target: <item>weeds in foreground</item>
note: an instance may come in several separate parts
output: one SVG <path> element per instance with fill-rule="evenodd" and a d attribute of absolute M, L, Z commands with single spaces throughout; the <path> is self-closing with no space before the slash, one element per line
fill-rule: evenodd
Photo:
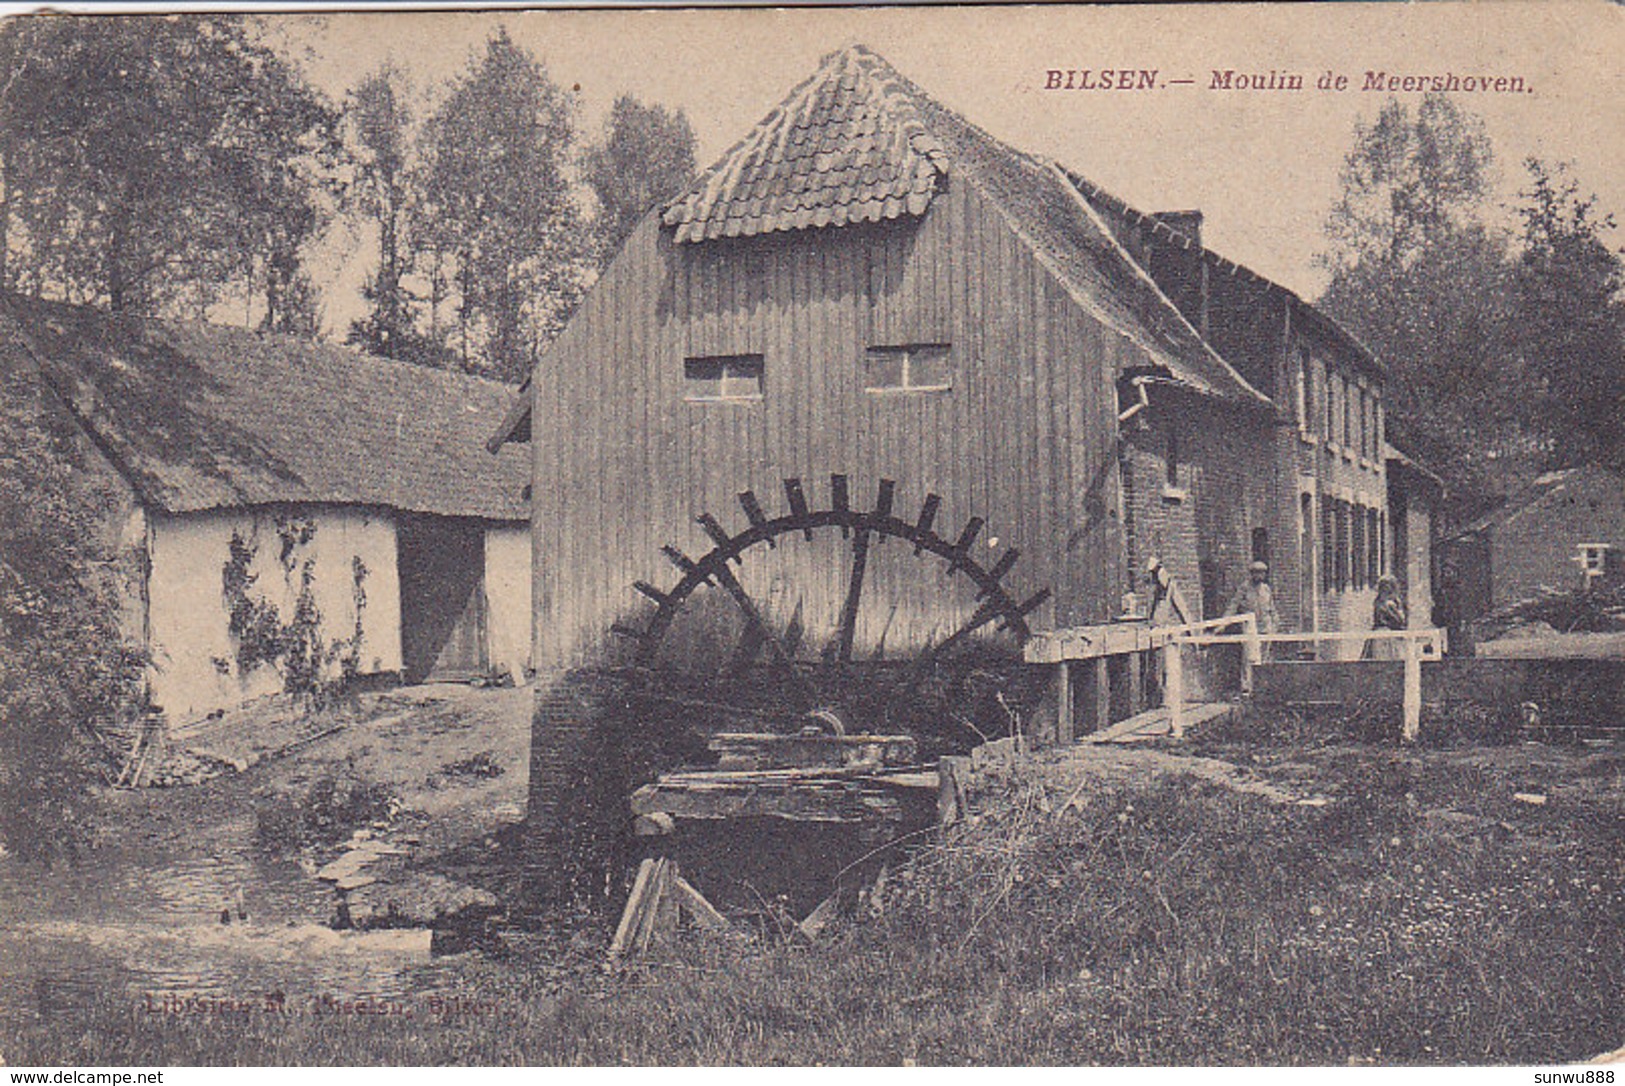
<path fill-rule="evenodd" d="M 601 941 L 558 940 L 501 962 L 465 961 L 466 996 L 490 1013 L 397 1020 L 344 1018 L 147 1019 L 111 1002 L 84 1021 L 37 1024 L 7 1054 L 31 1062 L 589 1063 L 596 1064 L 750 1063 L 1277 1064 L 1549 1062 L 1585 1058 L 1618 1046 L 1617 994 L 1625 985 L 1618 804 L 1577 798 L 1536 808 L 1496 799 L 1519 783 L 1499 771 L 1436 760 L 1373 758 L 1323 768 L 1328 807 L 1283 806 L 1184 778 L 1078 792 L 1022 770 L 975 797 L 980 816 L 951 830 L 892 875 L 879 902 L 842 921 L 819 943 L 716 944 L 694 939 L 623 975 L 601 972 Z"/>
<path fill-rule="evenodd" d="M 399 808 L 399 799 L 387 784 L 361 779 L 351 773 L 326 775 L 316 780 L 301 794 L 280 794 L 261 804 L 256 811 L 256 843 L 263 849 L 291 851 L 310 845 L 333 844 L 347 837 L 354 829 L 389 819 Z"/>

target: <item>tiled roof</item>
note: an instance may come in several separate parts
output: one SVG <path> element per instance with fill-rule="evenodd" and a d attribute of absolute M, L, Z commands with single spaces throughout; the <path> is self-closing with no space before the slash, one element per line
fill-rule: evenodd
<path fill-rule="evenodd" d="M 1360 340 L 1339 321 L 1289 288 L 1203 246 L 1188 233 L 1168 213 L 1154 214 L 1141 211 L 1072 170 L 1065 170 L 1068 179 L 1095 208 L 1118 223 L 1145 231 L 1155 239 L 1187 249 L 1197 249 L 1201 258 L 1218 271 L 1280 294 L 1296 307 L 1297 317 L 1319 327 L 1323 333 L 1342 343 L 1362 362 L 1380 374 L 1385 372 L 1385 365 Z"/>
<path fill-rule="evenodd" d="M 945 153 L 920 119 L 912 87 L 875 54 L 860 46 L 829 55 L 817 70 L 664 211 L 664 223 L 675 228 L 678 242 L 761 234 L 777 231 L 875 221 L 924 214 L 946 171 Z"/>
<path fill-rule="evenodd" d="M 1132 340 L 1174 381 L 1206 395 L 1262 405 L 1270 402 L 1215 353 L 1118 242 L 1098 214 L 1059 169 L 1009 147 L 929 97 L 880 56 L 860 45 L 826 57 L 818 70 L 666 210 L 664 222 L 676 226 L 679 242 L 862 222 L 924 213 L 935 190 L 952 174 L 985 192 L 1051 269 L 1077 303 Z"/>
<path fill-rule="evenodd" d="M 1500 505 L 1454 533 L 1451 539 L 1480 534 L 1490 529 L 1504 525 L 1564 491 L 1571 486 L 1580 485 L 1599 476 L 1604 477 L 1611 486 L 1621 483 L 1620 477 L 1601 465 L 1593 463 L 1577 467 L 1544 473 L 1532 481 L 1529 485 L 1506 498 Z"/>
<path fill-rule="evenodd" d="M 523 448 L 509 447 L 494 457 L 483 446 L 507 408 L 514 390 L 496 382 L 368 356 L 291 337 L 197 323 L 136 318 L 5 294 L 0 302 L 0 351 L 25 350 L 149 507 L 173 513 L 286 502 L 378 505 L 416 512 L 507 520 L 525 520 L 530 464 Z"/>

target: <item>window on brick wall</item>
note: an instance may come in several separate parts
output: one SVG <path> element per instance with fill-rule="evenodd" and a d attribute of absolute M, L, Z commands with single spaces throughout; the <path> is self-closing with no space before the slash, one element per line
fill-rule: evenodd
<path fill-rule="evenodd" d="M 1351 396 L 1352 386 L 1346 376 L 1340 378 L 1341 422 L 1341 443 L 1345 449 L 1352 449 L 1354 438 L 1352 430 L 1352 415 Z"/>
<path fill-rule="evenodd" d="M 1369 437 L 1368 415 L 1369 405 L 1368 393 L 1361 384 L 1358 388 L 1357 405 L 1357 446 L 1360 456 L 1369 457 L 1368 443 Z"/>
<path fill-rule="evenodd" d="M 1378 516 L 1379 536 L 1380 543 L 1379 548 L 1379 573 L 1395 573 L 1389 567 L 1391 563 L 1387 521 L 1385 512 L 1379 512 Z"/>
<path fill-rule="evenodd" d="M 1306 349 L 1299 352 L 1298 363 L 1295 372 L 1295 401 L 1296 413 L 1295 418 L 1300 429 L 1306 432 L 1312 429 L 1308 391 L 1311 363 L 1310 353 Z"/>
<path fill-rule="evenodd" d="M 1309 629 L 1313 623 L 1313 600 L 1315 596 L 1315 527 L 1313 499 L 1309 493 L 1299 493 L 1298 550 L 1297 558 L 1299 563 L 1298 578 L 1295 587 L 1298 595 L 1297 604 L 1300 628 Z"/>
<path fill-rule="evenodd" d="M 1372 509 L 1367 512 L 1368 524 L 1367 553 L 1368 582 L 1374 585 L 1382 574 L 1382 519 L 1378 510 Z"/>
<path fill-rule="evenodd" d="M 1327 367 L 1326 374 L 1324 400 L 1324 427 L 1323 432 L 1325 440 L 1329 442 L 1335 442 L 1337 433 L 1336 422 L 1337 415 L 1336 398 L 1336 375 Z"/>
<path fill-rule="evenodd" d="M 1271 563 L 1269 533 L 1267 528 L 1260 527 L 1252 529 L 1251 540 L 1251 560 Z"/>
<path fill-rule="evenodd" d="M 1351 509 L 1351 587 L 1358 589 L 1365 587 L 1366 581 L 1365 546 L 1366 525 L 1365 510 L 1361 505 L 1354 505 Z"/>
<path fill-rule="evenodd" d="M 1367 417 L 1365 430 L 1366 436 L 1367 456 L 1375 462 L 1380 462 L 1381 457 L 1379 444 L 1377 440 L 1376 409 L 1375 392 L 1368 392 L 1366 399 Z"/>
<path fill-rule="evenodd" d="M 1178 433 L 1174 426 L 1169 425 L 1166 436 L 1166 483 L 1172 487 L 1178 487 L 1180 482 L 1180 443 Z"/>
<path fill-rule="evenodd" d="M 1368 392 L 1365 399 L 1366 413 L 1365 429 L 1367 456 L 1375 462 L 1380 460 L 1380 449 L 1376 437 L 1377 430 L 1376 423 L 1376 402 L 1374 392 Z"/>
<path fill-rule="evenodd" d="M 1323 591 L 1330 591 L 1336 587 L 1336 528 L 1335 501 L 1323 495 L 1320 499 L 1321 523 L 1321 547 L 1322 587 Z"/>
<path fill-rule="evenodd" d="M 1335 577 L 1334 588 L 1339 591 L 1347 589 L 1349 582 L 1349 537 L 1350 519 L 1348 502 L 1334 501 L 1334 512 L 1335 550 L 1334 555 Z"/>

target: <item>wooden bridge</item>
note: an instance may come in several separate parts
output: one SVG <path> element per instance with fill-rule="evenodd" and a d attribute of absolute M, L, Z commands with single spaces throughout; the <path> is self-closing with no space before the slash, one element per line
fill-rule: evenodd
<path fill-rule="evenodd" d="M 1083 738 L 1100 741 L 1168 734 L 1179 739 L 1188 727 L 1219 716 L 1232 696 L 1252 693 L 1254 668 L 1264 663 L 1267 647 L 1279 645 L 1310 646 L 1313 661 L 1344 654 L 1324 651 L 1325 646 L 1395 644 L 1404 668 L 1402 737 L 1414 741 L 1421 722 L 1421 660 L 1441 658 L 1447 641 L 1443 629 L 1260 633 L 1255 615 L 1248 613 L 1190 623 L 1153 626 L 1143 622 L 1124 622 L 1035 633 L 1024 645 L 1026 662 L 1054 665 L 1057 708 L 1056 741 L 1064 744 Z M 1208 647 L 1239 646 L 1241 658 L 1235 691 L 1218 691 L 1210 682 L 1200 698 L 1192 698 L 1188 681 L 1193 655 Z M 1145 669 L 1153 667 L 1160 678 L 1160 706 L 1146 707 Z"/>

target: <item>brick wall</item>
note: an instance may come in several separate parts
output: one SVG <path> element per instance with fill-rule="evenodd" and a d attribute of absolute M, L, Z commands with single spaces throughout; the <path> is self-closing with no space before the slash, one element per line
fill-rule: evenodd
<path fill-rule="evenodd" d="M 1143 574 L 1147 560 L 1155 555 L 1173 575 L 1194 614 L 1190 618 L 1217 617 L 1238 587 L 1247 581 L 1255 530 L 1262 528 L 1272 564 L 1277 558 L 1283 533 L 1276 486 L 1274 425 L 1268 416 L 1158 388 L 1151 410 L 1142 413 L 1125 430 L 1122 455 L 1129 564 L 1139 581 L 1137 592 L 1147 598 Z M 1171 474 L 1168 468 L 1171 439 L 1178 463 Z M 1289 560 L 1284 568 L 1289 575 L 1295 567 Z"/>
<path fill-rule="evenodd" d="M 1599 469 L 1582 469 L 1541 501 L 1492 528 L 1490 536 L 1491 604 L 1496 610 L 1538 595 L 1543 586 L 1562 591 L 1580 588 L 1585 583 L 1576 560 L 1579 543 L 1610 543 L 1617 549 L 1625 549 L 1625 481 Z"/>
<path fill-rule="evenodd" d="M 634 672 L 586 669 L 537 678 L 532 726 L 526 842 L 527 896 L 546 901 L 589 896 L 616 877 L 629 846 L 627 799 L 633 786 L 626 760 L 606 756 L 616 745 L 613 733 L 631 705 L 637 686 Z"/>
<path fill-rule="evenodd" d="M 1199 551 L 1194 501 L 1189 490 L 1191 467 L 1187 461 L 1174 469 L 1178 483 L 1171 482 L 1168 467 L 1168 443 L 1172 421 L 1162 412 L 1126 432 L 1120 456 L 1124 487 L 1124 518 L 1127 529 L 1127 571 L 1144 608 L 1149 605 L 1152 588 L 1144 576 L 1148 559 L 1157 558 L 1172 575 L 1191 607 L 1200 607 Z M 1188 440 L 1185 427 L 1181 426 L 1181 438 Z"/>

